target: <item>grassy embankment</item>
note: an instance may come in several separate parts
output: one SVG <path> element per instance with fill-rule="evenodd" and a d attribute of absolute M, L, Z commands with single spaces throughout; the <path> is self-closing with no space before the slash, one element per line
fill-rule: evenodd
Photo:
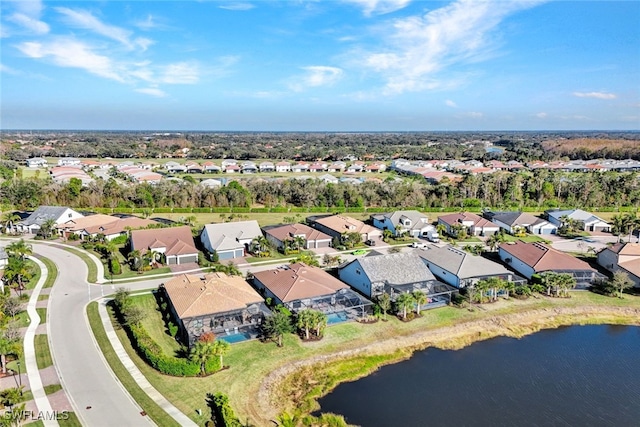
<path fill-rule="evenodd" d="M 242 420 L 248 420 L 257 425 L 270 425 L 280 412 L 301 409 L 305 412 L 316 407 L 314 399 L 329 392 L 338 383 L 369 374 L 380 366 L 407 358 L 416 350 L 432 346 L 448 349 L 461 348 L 474 342 L 502 335 L 518 337 L 546 328 L 553 328 L 563 325 L 600 323 L 621 324 L 640 324 L 640 297 L 627 296 L 623 299 L 610 298 L 586 292 L 572 292 L 571 299 L 557 299 L 541 296 L 524 300 L 504 300 L 472 310 L 448 307 L 423 312 L 422 317 L 407 324 L 390 317 L 389 321 L 366 325 L 351 323 L 333 326 L 327 329 L 325 338 L 320 342 L 304 343 L 292 335 L 285 337 L 285 347 L 279 348 L 272 343 L 250 342 L 234 345 L 224 361 L 231 368 L 206 378 L 177 378 L 161 375 L 148 366 L 135 354 L 122 330 L 117 331 L 132 359 L 153 385 L 175 405 L 198 423 L 204 423 L 209 415 L 198 416 L 196 410 L 206 408 L 205 397 L 207 393 L 220 391 L 228 394 L 232 405 Z M 175 343 L 165 332 L 151 296 L 135 297 L 148 314 L 146 326 L 167 351 L 177 348 Z"/>

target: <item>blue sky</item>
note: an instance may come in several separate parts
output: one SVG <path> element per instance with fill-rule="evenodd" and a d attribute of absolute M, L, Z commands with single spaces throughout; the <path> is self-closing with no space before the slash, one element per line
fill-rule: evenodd
<path fill-rule="evenodd" d="M 468 1 L 355 0 L 315 1 L 55 1 L 5 0 L 1 1 L 0 66 L 1 89 L 0 124 L 1 129 L 56 129 L 305 131 L 533 130 L 640 130 L 640 1 Z"/>

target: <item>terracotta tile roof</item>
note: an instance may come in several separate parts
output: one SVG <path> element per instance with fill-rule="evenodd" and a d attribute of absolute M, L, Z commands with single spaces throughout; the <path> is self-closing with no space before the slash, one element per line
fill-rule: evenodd
<path fill-rule="evenodd" d="M 155 229 L 135 230 L 131 232 L 132 249 L 137 250 L 144 251 L 148 249 L 161 248 L 166 248 L 165 255 L 172 255 L 193 254 L 198 252 L 194 244 L 190 227 L 186 226 L 181 227 L 161 228 Z"/>
<path fill-rule="evenodd" d="M 85 228 L 85 231 L 90 234 L 101 233 L 106 235 L 121 234 L 129 229 L 133 230 L 147 227 L 150 225 L 158 224 L 157 222 L 149 219 L 144 219 L 136 217 L 119 218 L 111 217 L 117 220 L 106 224 L 91 226 Z"/>
<path fill-rule="evenodd" d="M 307 265 L 303 263 L 290 264 L 287 268 L 281 268 L 254 273 L 254 277 L 258 280 L 283 302 L 290 302 L 296 300 L 334 294 L 341 289 L 350 288 L 346 284 L 331 275 L 320 268 Z"/>
<path fill-rule="evenodd" d="M 368 225 L 363 222 L 353 218 L 341 215 L 333 215 L 326 217 L 317 219 L 315 222 L 339 233 L 352 232 L 357 232 L 361 234 L 375 232 L 380 230 Z"/>
<path fill-rule="evenodd" d="M 617 243 L 608 248 L 612 251 L 620 255 L 631 255 L 631 256 L 635 255 L 640 256 L 640 243 Z"/>
<path fill-rule="evenodd" d="M 589 264 L 563 252 L 558 251 L 548 246 L 541 243 L 526 243 L 521 241 L 517 241 L 512 243 L 504 243 L 500 245 L 500 248 L 523 262 L 527 265 L 533 268 L 536 272 L 540 272 L 554 270 L 590 270 L 595 271 Z"/>
<path fill-rule="evenodd" d="M 457 223 L 461 223 L 464 221 L 473 221 L 475 227 L 489 227 L 498 228 L 500 227 L 496 224 L 476 214 L 468 212 L 460 212 L 462 213 L 457 213 L 440 216 L 439 215 L 438 219 L 449 225 L 454 225 Z"/>
<path fill-rule="evenodd" d="M 165 283 L 164 287 L 178 316 L 182 318 L 188 318 L 202 316 L 210 314 L 241 310 L 252 304 L 261 303 L 263 299 L 246 281 L 239 276 L 228 276 L 223 273 L 211 273 L 203 276 L 184 274 L 176 277 Z"/>
<path fill-rule="evenodd" d="M 297 235 L 304 235 L 306 241 L 325 240 L 332 240 L 331 236 L 321 232 L 306 225 L 305 224 L 294 224 L 289 224 L 265 230 L 265 233 L 271 235 L 281 242 L 292 238 Z"/>
<path fill-rule="evenodd" d="M 96 214 L 70 220 L 61 224 L 57 224 L 56 228 L 63 229 L 69 231 L 80 231 L 89 227 L 94 227 L 103 225 L 111 223 L 118 220 L 119 218 L 108 215 L 100 214 Z"/>

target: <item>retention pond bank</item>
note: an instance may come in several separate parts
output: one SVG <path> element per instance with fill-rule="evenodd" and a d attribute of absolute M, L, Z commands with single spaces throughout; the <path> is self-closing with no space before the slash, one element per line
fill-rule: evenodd
<path fill-rule="evenodd" d="M 398 425 L 562 425 L 607 426 L 634 425 L 640 418 L 640 371 L 637 367 L 637 356 L 640 352 L 640 327 L 599 325 L 595 326 L 575 326 L 543 331 L 520 339 L 501 337 L 477 343 L 455 352 L 431 348 L 414 354 L 410 359 L 397 364 L 386 366 L 371 375 L 354 382 L 342 384 L 319 401 L 322 411 L 343 414 L 349 423 L 368 427 Z"/>

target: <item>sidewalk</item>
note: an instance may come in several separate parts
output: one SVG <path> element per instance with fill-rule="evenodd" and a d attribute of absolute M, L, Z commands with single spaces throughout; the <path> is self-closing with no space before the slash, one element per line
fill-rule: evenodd
<path fill-rule="evenodd" d="M 39 294 L 47 278 L 48 272 L 44 263 L 34 257 L 28 257 L 36 263 L 41 270 L 41 276 L 32 293 L 27 306 L 27 311 L 30 318 L 30 324 L 24 336 L 24 348 L 25 366 L 32 394 L 39 413 L 48 414 L 53 414 L 53 409 L 44 390 L 42 381 L 36 360 L 34 340 L 37 328 L 40 323 L 40 318 L 36 310 Z M 48 420 L 48 416 L 41 420 L 45 426 L 59 426 L 57 420 Z"/>
<path fill-rule="evenodd" d="M 99 313 L 107 336 L 118 358 L 122 363 L 142 390 L 178 423 L 182 426 L 191 427 L 197 427 L 197 424 L 189 418 L 171 403 L 149 383 L 145 376 L 140 371 L 130 358 L 117 336 L 106 309 L 106 299 L 98 300 Z"/>

